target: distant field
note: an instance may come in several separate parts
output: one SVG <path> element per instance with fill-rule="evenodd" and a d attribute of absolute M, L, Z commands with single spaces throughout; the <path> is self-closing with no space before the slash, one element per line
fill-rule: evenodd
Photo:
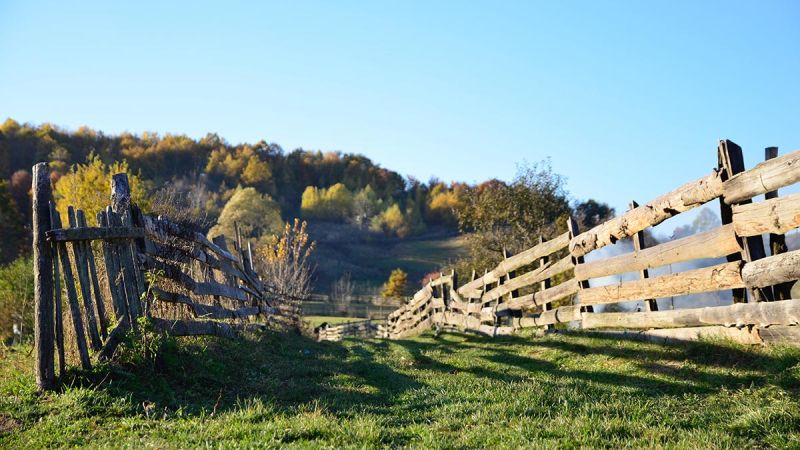
<path fill-rule="evenodd" d="M 390 447 L 439 448 L 800 448 L 800 349 L 744 347 L 722 342 L 701 342 L 678 347 L 577 336 L 491 338 L 444 334 L 403 341 L 357 341 L 318 343 L 297 335 L 266 335 L 245 340 L 187 339 L 152 365 L 101 367 L 89 374 L 73 372 L 60 392 L 38 396 L 35 392 L 29 348 L 3 353 L 0 369 L 0 448 L 98 447 L 103 448 L 369 448 Z"/>

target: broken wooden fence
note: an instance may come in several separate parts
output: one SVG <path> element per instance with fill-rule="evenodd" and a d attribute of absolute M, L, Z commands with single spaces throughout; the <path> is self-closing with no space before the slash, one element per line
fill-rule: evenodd
<path fill-rule="evenodd" d="M 83 211 L 69 207 L 66 218 L 62 218 L 52 202 L 49 171 L 46 162 L 33 167 L 33 216 L 35 276 L 35 333 L 37 385 L 44 390 L 55 385 L 55 354 L 58 358 L 59 373 L 64 374 L 67 358 L 66 346 L 73 350 L 83 369 L 91 369 L 91 355 L 98 359 L 109 358 L 128 330 L 137 329 L 141 317 L 147 317 L 149 323 L 174 335 L 232 335 L 238 331 L 268 326 L 293 327 L 299 325 L 296 305 L 272 297 L 267 285 L 260 280 L 254 269 L 251 249 L 238 238 L 228 250 L 224 236 L 210 240 L 190 227 L 143 214 L 131 200 L 127 176 L 119 173 L 111 178 L 111 205 L 95 216 L 97 226 L 90 226 Z M 70 326 L 65 330 L 65 316 L 69 317 Z"/>
<path fill-rule="evenodd" d="M 779 197 L 776 190 L 800 182 L 800 150 L 777 158 L 777 148 L 766 149 L 766 161 L 745 171 L 741 147 L 725 139 L 718 145 L 718 168 L 706 176 L 686 184 L 641 206 L 632 201 L 630 211 L 581 233 L 574 220 L 570 220 L 568 231 L 521 253 L 505 258 L 496 268 L 459 286 L 455 272 L 431 281 L 406 304 L 391 314 L 382 337 L 398 340 L 435 327 L 477 332 L 493 336 L 511 334 L 524 327 L 551 327 L 559 323 L 576 322 L 582 329 L 616 329 L 648 339 L 696 339 L 702 336 L 726 336 L 743 342 L 800 341 L 800 299 L 791 299 L 790 286 L 800 278 L 800 250 L 787 252 L 784 234 L 800 226 L 800 193 Z M 642 232 L 674 216 L 718 199 L 723 225 L 712 230 L 646 248 Z M 659 299 L 731 289 L 734 303 L 723 306 L 667 310 L 669 303 Z M 596 250 L 632 238 L 635 251 L 615 256 L 585 261 Z M 593 312 L 593 306 L 640 301 L 639 311 Z M 650 273 L 654 269 L 692 261 L 691 270 L 655 276 Z M 769 235 L 770 257 L 765 252 L 762 235 Z M 619 275 L 635 273 L 639 279 L 624 281 Z M 765 195 L 765 200 L 753 202 L 754 197 Z"/>

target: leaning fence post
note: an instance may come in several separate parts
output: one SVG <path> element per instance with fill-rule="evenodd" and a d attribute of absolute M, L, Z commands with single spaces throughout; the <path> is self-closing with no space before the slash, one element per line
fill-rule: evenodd
<path fill-rule="evenodd" d="M 55 384 L 54 353 L 54 321 L 53 260 L 51 246 L 47 241 L 45 233 L 51 229 L 49 206 L 51 198 L 51 191 L 49 167 L 47 163 L 38 163 L 33 168 L 32 197 L 34 284 L 35 314 L 35 344 L 36 350 L 35 373 L 38 390 L 48 390 L 53 388 Z"/>

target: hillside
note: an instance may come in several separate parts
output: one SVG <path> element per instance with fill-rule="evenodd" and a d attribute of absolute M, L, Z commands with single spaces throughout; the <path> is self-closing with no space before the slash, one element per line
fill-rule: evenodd
<path fill-rule="evenodd" d="M 740 347 L 722 342 L 703 342 L 677 347 L 606 340 L 598 337 L 549 335 L 543 338 L 522 337 L 494 339 L 443 334 L 437 338 L 430 335 L 407 341 L 348 341 L 341 343 L 317 343 L 298 336 L 253 336 L 247 341 L 201 339 L 181 341 L 153 365 L 102 367 L 89 374 L 72 373 L 59 393 L 36 396 L 27 349 L 5 352 L 0 369 L 0 448 L 33 448 L 81 446 L 104 448 L 277 447 L 422 447 L 426 448 L 529 447 L 663 447 L 710 448 L 797 447 L 800 443 L 800 353 L 797 349 Z"/>
<path fill-rule="evenodd" d="M 368 294 L 380 288 L 394 268 L 400 268 L 409 274 L 409 282 L 414 290 L 419 286 L 422 278 L 428 273 L 439 270 L 444 266 L 467 253 L 464 237 L 445 229 L 433 230 L 420 235 L 403 239 L 394 239 L 377 236 L 349 225 L 330 222 L 310 223 L 309 230 L 310 237 L 318 243 L 312 260 L 315 267 L 315 290 L 320 293 L 328 293 L 332 283 L 346 272 L 350 273 L 356 285 L 357 293 Z"/>

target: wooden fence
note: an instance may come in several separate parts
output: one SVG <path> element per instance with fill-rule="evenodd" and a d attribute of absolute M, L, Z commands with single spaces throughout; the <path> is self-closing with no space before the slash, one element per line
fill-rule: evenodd
<path fill-rule="evenodd" d="M 381 321 L 367 320 L 342 323 L 335 325 L 324 323 L 315 329 L 315 331 L 318 341 L 339 341 L 345 337 L 374 338 L 383 335 L 383 326 Z"/>
<path fill-rule="evenodd" d="M 800 300 L 791 299 L 790 286 L 800 278 L 800 251 L 787 252 L 784 234 L 800 226 L 800 193 L 778 198 L 777 190 L 800 181 L 800 150 L 777 158 L 777 148 L 767 148 L 765 162 L 745 171 L 741 147 L 725 139 L 718 144 L 718 168 L 708 175 L 684 185 L 641 206 L 633 203 L 629 211 L 582 233 L 571 219 L 567 232 L 516 255 L 507 257 L 494 269 L 460 286 L 454 273 L 435 279 L 414 295 L 410 302 L 390 314 L 382 338 L 401 339 L 435 327 L 477 332 L 492 336 L 512 334 L 520 328 L 551 327 L 559 323 L 574 322 L 584 329 L 616 329 L 648 339 L 696 339 L 702 336 L 726 336 L 743 342 L 800 341 Z M 672 217 L 711 201 L 719 201 L 722 227 L 645 249 L 643 231 Z M 658 298 L 731 290 L 734 302 L 728 306 L 659 310 Z M 599 249 L 632 238 L 635 251 L 586 262 L 584 258 Z M 594 305 L 641 301 L 640 311 L 616 312 L 593 312 Z M 649 273 L 650 269 L 692 261 L 694 269 L 654 277 Z M 615 275 L 637 273 L 639 279 L 623 281 Z M 766 255 L 762 235 L 769 234 L 770 257 Z M 752 202 L 754 197 L 764 195 L 764 201 Z M 723 264 L 713 263 L 718 258 L 727 258 Z"/>
<path fill-rule="evenodd" d="M 52 200 L 49 171 L 46 162 L 33 167 L 33 220 L 34 242 L 36 379 L 40 390 L 55 386 L 55 359 L 57 354 L 60 375 L 65 372 L 67 361 L 66 347 L 74 351 L 83 369 L 91 369 L 91 355 L 98 359 L 110 358 L 127 331 L 139 327 L 139 317 L 147 317 L 149 323 L 174 335 L 232 335 L 241 330 L 263 328 L 269 325 L 284 327 L 299 326 L 298 309 L 293 303 L 274 297 L 267 286 L 254 271 L 251 247 L 238 237 L 230 251 L 223 236 L 211 241 L 195 230 L 162 217 L 144 215 L 131 200 L 127 176 L 121 173 L 112 177 L 110 206 L 96 216 L 97 226 L 89 227 L 83 211 L 69 207 L 65 226 Z M 66 293 L 66 315 L 62 312 L 62 290 Z M 71 327 L 65 331 L 64 316 L 70 317 Z"/>

